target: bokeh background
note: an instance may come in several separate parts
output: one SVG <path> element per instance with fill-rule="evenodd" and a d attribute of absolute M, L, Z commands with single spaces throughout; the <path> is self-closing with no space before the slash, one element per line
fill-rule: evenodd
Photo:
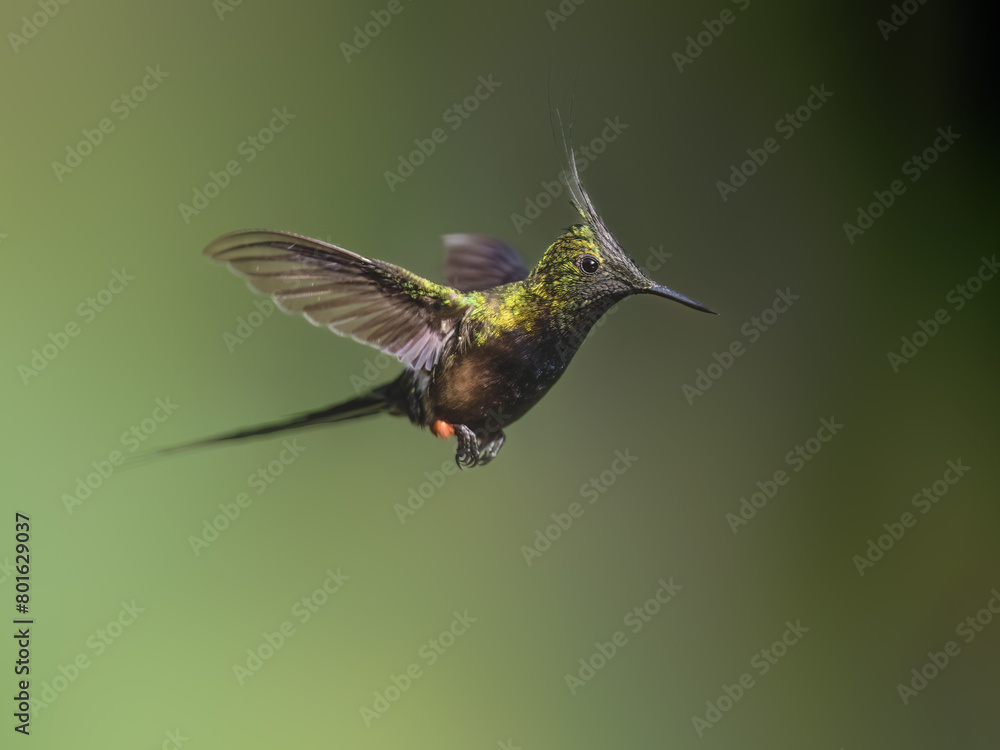
<path fill-rule="evenodd" d="M 895 8 L 887 3 L 406 2 L 15 2 L 3 6 L 0 244 L 4 269 L 2 602 L 13 620 L 14 511 L 31 516 L 31 736 L 16 740 L 36 747 L 629 748 L 995 748 L 1000 652 L 997 533 L 997 277 L 956 310 L 946 297 L 997 252 L 995 82 L 986 74 L 987 25 L 947 2 L 909 3 L 906 24 L 883 31 Z M 556 389 L 516 426 L 495 464 L 459 475 L 450 470 L 454 446 L 386 417 L 299 434 L 294 454 L 278 438 L 187 454 L 99 476 L 113 450 L 128 456 L 350 397 L 358 380 L 393 376 L 373 351 L 283 314 L 254 315 L 261 298 L 199 253 L 219 233 L 257 225 L 306 233 L 439 279 L 441 233 L 471 231 L 505 237 L 532 263 L 574 215 L 562 195 L 525 224 L 515 219 L 560 171 L 549 113 L 572 108 L 574 142 L 588 148 L 612 120 L 627 126 L 606 142 L 583 176 L 608 223 L 641 263 L 659 257 L 653 277 L 720 310 L 715 319 L 650 297 L 626 301 L 590 338 Z M 716 184 L 772 136 L 781 148 L 725 201 Z M 899 178 L 907 188 L 864 234 L 849 239 L 843 226 Z M 941 308 L 950 320 L 895 372 L 888 356 Z M 856 559 L 908 510 L 917 521 L 862 576 Z M 447 139 L 392 190 L 385 176 L 438 126 Z M 961 136 L 913 183 L 903 168 L 947 127 Z M 726 518 L 781 469 L 791 479 L 743 525 Z M 785 141 L 776 122 L 806 103 L 813 85 L 833 94 Z M 698 397 L 683 393 L 736 340 L 745 352 Z M 180 209 L 233 159 L 240 171 L 194 215 Z M 916 692 L 899 691 L 951 640 L 960 651 Z M 747 332 L 781 289 L 799 299 L 752 340 Z M 727 9 L 733 20 L 688 64 L 676 58 Z M 68 172 L 68 152 L 107 118 L 113 128 Z M 453 108 L 475 94 L 480 76 L 500 84 L 461 121 Z M 270 125 L 276 108 L 289 120 L 259 151 L 246 141 Z M 912 498 L 935 483 L 948 491 L 923 515 Z M 604 664 L 593 653 L 620 631 L 626 640 Z M 811 443 L 825 418 L 844 425 L 830 441 Z M 547 529 L 576 502 L 583 511 L 566 530 Z M 955 485 L 942 484 L 950 460 L 971 467 Z M 357 28 L 391 18 L 362 48 Z M 819 447 L 806 464 L 787 460 L 790 450 Z M 558 535 L 529 565 L 523 549 Z M 791 624 L 809 631 L 770 651 Z M 663 580 L 676 590 L 665 606 L 654 601 Z M 133 109 L 119 98 L 147 82 Z"/>

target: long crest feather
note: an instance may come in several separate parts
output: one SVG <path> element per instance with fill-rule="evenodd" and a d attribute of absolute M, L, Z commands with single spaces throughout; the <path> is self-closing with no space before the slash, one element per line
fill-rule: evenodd
<path fill-rule="evenodd" d="M 584 220 L 588 224 L 600 246 L 607 251 L 624 254 L 622 247 L 604 222 L 589 196 L 580 177 L 575 150 L 572 143 L 573 133 L 573 105 L 575 98 L 575 93 L 571 98 L 569 115 L 568 132 L 564 129 L 561 113 L 557 107 L 555 111 L 555 118 L 558 123 L 558 133 L 561 144 L 564 163 L 561 167 L 563 181 L 569 190 L 572 202 Z M 553 139 L 557 138 L 553 124 Z"/>

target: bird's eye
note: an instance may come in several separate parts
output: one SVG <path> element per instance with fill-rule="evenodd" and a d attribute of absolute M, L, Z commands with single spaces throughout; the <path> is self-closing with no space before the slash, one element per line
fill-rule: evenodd
<path fill-rule="evenodd" d="M 600 266 L 600 263 L 598 259 L 592 255 L 583 255 L 578 259 L 577 264 L 582 272 L 588 275 L 594 274 Z"/>

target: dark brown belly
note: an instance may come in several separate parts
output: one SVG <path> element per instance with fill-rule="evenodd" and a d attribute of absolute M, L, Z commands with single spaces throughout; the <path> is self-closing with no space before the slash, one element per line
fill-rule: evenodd
<path fill-rule="evenodd" d="M 572 353 L 561 352 L 557 346 L 528 345 L 529 351 L 515 348 L 513 354 L 508 342 L 501 341 L 494 345 L 475 349 L 448 361 L 437 371 L 429 389 L 429 423 L 439 419 L 452 424 L 464 424 L 475 430 L 484 429 L 493 433 L 518 419 L 540 400 L 562 374 Z"/>

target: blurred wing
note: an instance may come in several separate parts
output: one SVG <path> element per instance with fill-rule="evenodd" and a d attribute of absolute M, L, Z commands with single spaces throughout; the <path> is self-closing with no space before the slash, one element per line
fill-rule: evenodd
<path fill-rule="evenodd" d="M 292 233 L 258 230 L 245 230 L 224 235 L 207 246 L 203 253 L 217 262 L 227 263 L 234 272 L 244 276 L 252 289 L 272 296 L 279 307 L 287 312 L 303 314 L 310 322 L 392 354 L 416 369 L 430 370 L 438 361 L 442 351 L 467 305 L 455 290 L 435 284 L 392 264 L 367 258 L 327 243 Z"/>
<path fill-rule="evenodd" d="M 515 250 L 500 240 L 489 236 L 474 234 L 450 234 L 443 237 L 446 250 L 445 271 L 445 283 L 463 291 L 473 291 L 482 290 L 525 279 L 528 275 L 528 271 Z"/>

